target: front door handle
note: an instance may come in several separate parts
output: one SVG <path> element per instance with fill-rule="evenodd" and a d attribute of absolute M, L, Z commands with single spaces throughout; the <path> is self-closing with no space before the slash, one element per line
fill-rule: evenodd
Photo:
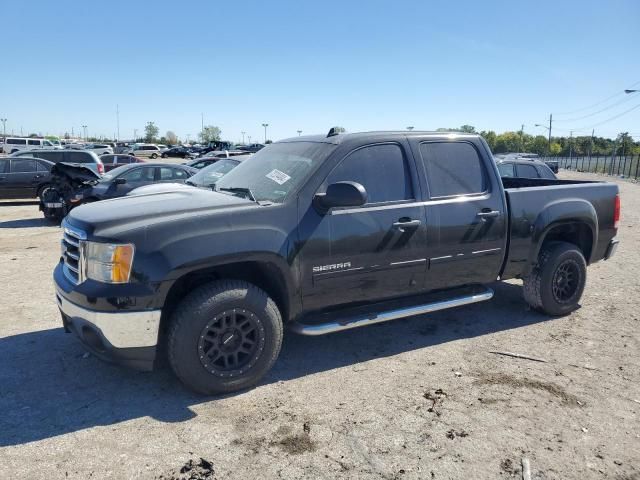
<path fill-rule="evenodd" d="M 402 233 L 404 233 L 406 229 L 411 229 L 416 228 L 421 225 L 421 220 L 401 219 L 399 221 L 392 223 L 392 227 Z"/>
<path fill-rule="evenodd" d="M 477 213 L 477 216 L 481 218 L 485 218 L 498 217 L 501 213 L 500 211 L 492 210 L 484 210 Z"/>

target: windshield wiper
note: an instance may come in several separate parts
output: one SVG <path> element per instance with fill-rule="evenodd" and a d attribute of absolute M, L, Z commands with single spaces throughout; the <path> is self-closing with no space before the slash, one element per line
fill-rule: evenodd
<path fill-rule="evenodd" d="M 258 203 L 254 196 L 249 188 L 243 187 L 220 187 L 219 186 L 218 191 L 227 191 L 233 193 L 238 193 L 245 194 L 247 199 L 248 199 L 254 202 Z"/>

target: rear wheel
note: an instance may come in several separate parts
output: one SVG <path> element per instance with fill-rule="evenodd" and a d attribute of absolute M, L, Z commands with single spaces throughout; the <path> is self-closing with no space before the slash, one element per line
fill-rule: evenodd
<path fill-rule="evenodd" d="M 282 318 L 274 301 L 262 290 L 248 282 L 227 280 L 209 283 L 195 290 L 180 303 L 172 316 L 168 342 L 169 362 L 177 377 L 188 387 L 197 392 L 208 395 L 235 391 L 254 385 L 266 374 L 275 362 L 280 351 L 283 334 Z"/>
<path fill-rule="evenodd" d="M 565 315 L 576 309 L 583 293 L 586 282 L 586 262 L 582 253 L 574 244 L 563 242 L 553 242 L 543 246 L 538 258 L 538 263 L 529 276 L 524 279 L 524 295 L 527 302 L 532 308 L 554 316 Z"/>

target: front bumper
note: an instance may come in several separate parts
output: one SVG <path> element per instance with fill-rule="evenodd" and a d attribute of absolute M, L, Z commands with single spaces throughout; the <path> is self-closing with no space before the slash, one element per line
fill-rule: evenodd
<path fill-rule="evenodd" d="M 605 253 L 604 259 L 607 260 L 612 257 L 615 253 L 617 249 L 619 242 L 620 241 L 615 238 L 613 238 L 610 242 Z"/>
<path fill-rule="evenodd" d="M 75 333 L 82 343 L 94 354 L 101 359 L 141 370 L 152 370 L 156 355 L 161 314 L 161 310 L 114 312 L 106 312 L 91 310 L 80 306 L 65 298 L 61 289 L 56 287 L 56 298 L 62 317 L 63 324 L 66 331 Z"/>

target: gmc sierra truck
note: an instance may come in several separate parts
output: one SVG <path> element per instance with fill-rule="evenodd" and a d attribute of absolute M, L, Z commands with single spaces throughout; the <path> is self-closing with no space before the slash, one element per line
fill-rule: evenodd
<path fill-rule="evenodd" d="M 494 294 L 486 285 L 497 280 L 522 278 L 524 298 L 531 307 L 552 316 L 567 314 L 577 307 L 585 286 L 587 265 L 614 255 L 620 208 L 617 185 L 609 183 L 545 179 L 501 178 L 489 148 L 480 136 L 460 133 L 382 132 L 343 134 L 333 129 L 327 135 L 298 137 L 269 145 L 216 182 L 211 190 L 167 187 L 166 191 L 98 202 L 73 209 L 63 222 L 62 256 L 54 272 L 57 299 L 65 330 L 75 333 L 87 348 L 100 358 L 144 370 L 152 370 L 158 359 L 166 355 L 175 374 L 188 387 L 205 395 L 229 392 L 252 386 L 268 372 L 278 357 L 285 327 L 300 334 L 319 335 L 487 300 Z"/>

